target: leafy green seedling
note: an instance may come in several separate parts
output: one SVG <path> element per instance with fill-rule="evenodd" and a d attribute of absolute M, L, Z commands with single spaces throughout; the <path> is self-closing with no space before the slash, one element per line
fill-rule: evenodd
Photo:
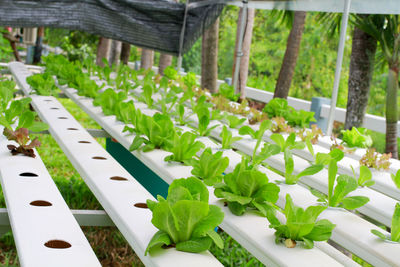
<path fill-rule="evenodd" d="M 210 112 L 208 108 L 204 107 L 203 107 L 199 109 L 198 109 L 196 113 L 198 118 L 199 123 L 198 124 L 198 131 L 200 136 L 209 136 L 212 130 L 218 126 L 219 125 L 215 125 L 211 127 L 208 127 L 210 123 Z"/>
<path fill-rule="evenodd" d="M 222 129 L 220 136 L 222 139 L 221 143 L 222 147 L 222 149 L 229 149 L 231 148 L 233 143 L 242 139 L 242 137 L 237 137 L 239 136 L 233 137 L 232 138 L 232 134 L 224 124 L 223 129 L 223 131 Z"/>
<path fill-rule="evenodd" d="M 243 158 L 242 162 L 238 164 L 233 172 L 225 175 L 224 178 L 224 183 L 214 185 L 215 189 L 214 193 L 216 197 L 224 199 L 228 203 L 228 207 L 232 213 L 239 216 L 245 212 L 247 208 L 255 209 L 261 212 L 264 216 L 275 211 L 274 204 L 278 199 L 279 187 L 273 183 L 269 183 L 266 175 L 258 170 L 250 169 L 248 158 Z"/>
<path fill-rule="evenodd" d="M 224 118 L 225 113 L 223 114 L 220 113 L 222 112 L 218 109 L 213 109 L 211 112 L 211 120 L 220 120 Z"/>
<path fill-rule="evenodd" d="M 152 95 L 154 91 L 154 87 L 153 86 L 149 84 L 145 84 L 143 87 L 143 95 L 141 99 L 140 100 L 145 102 L 147 104 L 148 108 L 152 108 L 153 102 Z"/>
<path fill-rule="evenodd" d="M 135 124 L 135 131 L 138 133 L 135 137 L 130 148 L 131 151 L 139 149 L 144 143 L 146 145 L 141 149 L 145 152 L 150 151 L 154 149 L 162 149 L 170 147 L 174 139 L 175 130 L 172 122 L 169 116 L 158 113 L 156 113 L 153 117 L 142 115 L 140 121 L 136 120 L 134 126 Z M 143 134 L 146 138 L 142 137 Z"/>
<path fill-rule="evenodd" d="M 279 146 L 281 150 L 284 154 L 285 168 L 285 184 L 296 184 L 298 180 L 302 177 L 316 174 L 317 173 L 322 170 L 324 166 L 321 164 L 314 164 L 306 168 L 302 171 L 297 174 L 298 175 L 293 174 L 294 170 L 294 163 L 293 156 L 291 150 L 296 149 L 304 149 L 305 145 L 303 142 L 297 142 L 295 133 L 291 133 L 285 141 L 284 137 L 280 134 L 272 134 L 270 138 Z"/>
<path fill-rule="evenodd" d="M 371 136 L 367 134 L 367 129 L 364 128 L 360 128 L 354 127 L 350 130 L 343 130 L 341 131 L 343 135 L 343 141 L 348 147 L 352 147 L 367 148 L 371 146 L 373 142 Z"/>
<path fill-rule="evenodd" d="M 351 166 L 354 178 L 357 180 L 358 184 L 358 186 L 364 187 L 365 186 L 369 187 L 375 184 L 375 181 L 372 180 L 372 173 L 368 167 L 364 166 L 360 166 L 360 173 L 358 177 L 357 176 L 353 167 Z"/>
<path fill-rule="evenodd" d="M 194 177 L 184 179 L 178 179 L 173 181 L 168 190 L 167 200 L 158 195 L 157 198 L 158 202 L 147 199 L 147 204 L 152 213 L 152 224 L 159 230 L 151 239 L 146 249 L 145 254 L 150 253 L 158 248 L 163 247 L 174 246 L 177 250 L 186 252 L 199 253 L 208 250 L 213 242 L 220 248 L 223 248 L 223 242 L 220 236 L 214 230 L 223 220 L 224 214 L 219 207 L 208 204 L 209 198 L 209 193 L 203 182 Z"/>
<path fill-rule="evenodd" d="M 27 77 L 26 82 L 31 86 L 33 90 L 35 90 L 38 95 L 49 96 L 57 96 L 59 91 L 51 74 L 49 73 L 45 73 L 41 74 L 42 73 L 33 75 Z"/>
<path fill-rule="evenodd" d="M 165 157 L 164 161 L 174 161 L 186 164 L 190 162 L 193 157 L 200 149 L 204 148 L 204 144 L 200 141 L 196 141 L 196 135 L 190 132 L 186 132 L 180 135 L 175 131 L 173 142 L 171 146 L 167 150 L 174 154 Z"/>
<path fill-rule="evenodd" d="M 314 117 L 314 112 L 301 110 L 294 110 L 294 109 L 289 113 L 288 113 L 286 118 L 288 122 L 288 124 L 294 127 L 294 126 L 298 126 L 302 128 L 304 128 L 309 127 L 310 123 L 311 122 L 315 122 L 316 120 Z"/>
<path fill-rule="evenodd" d="M 226 115 L 225 119 L 229 122 L 228 123 L 229 127 L 233 129 L 238 127 L 246 121 L 246 118 L 238 118 L 237 116 L 233 115 Z"/>
<path fill-rule="evenodd" d="M 396 173 L 396 175 L 392 174 L 391 175 L 392 179 L 394 183 L 397 187 L 398 188 L 400 189 L 400 171 L 399 169 Z"/>
<path fill-rule="evenodd" d="M 101 93 L 94 99 L 93 104 L 95 106 L 101 106 L 103 112 L 105 116 L 113 115 L 117 112 L 118 104 L 128 98 L 125 92 L 121 91 L 117 93 L 113 89 L 109 88 L 108 89 Z"/>
<path fill-rule="evenodd" d="M 400 203 L 396 203 L 395 210 L 392 218 L 391 227 L 391 232 L 390 237 L 387 236 L 381 232 L 374 229 L 370 232 L 377 236 L 383 240 L 389 240 L 391 241 L 400 243 Z"/>
<path fill-rule="evenodd" d="M 311 190 L 311 193 L 319 199 L 317 201 L 325 204 L 330 207 L 340 207 L 351 210 L 356 209 L 366 204 L 369 200 L 369 198 L 364 196 L 346 196 L 350 193 L 354 191 L 358 188 L 358 183 L 365 183 L 364 177 L 358 181 L 353 177 L 343 174 L 336 177 L 338 169 L 337 162 L 341 160 L 344 156 L 344 152 L 339 149 L 334 149 L 328 154 L 318 153 L 316 157 L 318 162 L 328 164 L 328 196 L 325 195 L 315 190 Z"/>
<path fill-rule="evenodd" d="M 298 242 L 295 241 L 300 241 L 304 242 L 305 247 L 309 249 L 313 248 L 314 244 L 314 241 L 325 241 L 329 240 L 333 230 L 336 225 L 325 219 L 317 220 L 318 216 L 327 208 L 322 206 L 310 206 L 305 210 L 299 207 L 295 206 L 289 194 L 286 194 L 286 203 L 284 212 L 286 219 L 286 224 L 282 224 L 275 215 L 269 213 L 267 217 L 270 223 L 270 228 L 276 229 L 275 235 L 276 239 L 275 240 L 276 243 L 284 243 L 287 248 L 294 248 Z"/>
<path fill-rule="evenodd" d="M 256 144 L 254 148 L 252 158 L 254 159 L 256 155 L 258 149 L 261 144 L 264 134 L 267 130 L 271 128 L 272 124 L 272 122 L 268 120 L 264 121 L 262 121 L 259 127 L 259 130 L 256 131 L 254 130 L 249 126 L 244 126 L 239 129 L 239 134 L 242 135 L 249 135 L 254 139 L 256 140 Z"/>
<path fill-rule="evenodd" d="M 279 146 L 275 144 L 273 144 L 266 142 L 258 155 L 257 153 L 253 159 L 252 158 L 252 163 L 253 167 L 255 167 L 259 165 L 263 162 L 268 158 L 281 152 L 281 150 Z"/>
<path fill-rule="evenodd" d="M 222 83 L 219 88 L 219 94 L 223 96 L 231 101 L 237 102 L 240 96 L 240 94 L 235 94 L 235 90 L 233 86 L 231 86 L 226 83 Z"/>
<path fill-rule="evenodd" d="M 283 117 L 287 120 L 287 114 L 293 110 L 293 108 L 289 106 L 287 100 L 282 98 L 273 98 L 272 100 L 267 103 L 263 109 L 264 112 L 267 113 L 269 118 L 279 117 Z"/>
<path fill-rule="evenodd" d="M 183 126 L 187 124 L 187 119 L 185 115 L 185 106 L 183 104 L 179 104 L 177 107 L 178 119 L 178 124 Z"/>
<path fill-rule="evenodd" d="M 223 172 L 225 171 L 229 164 L 229 157 L 222 157 L 224 152 L 220 151 L 213 154 L 210 148 L 206 148 L 203 152 L 198 160 L 193 158 L 192 163 L 193 169 L 191 173 L 195 176 L 203 180 L 206 185 L 211 186 L 222 181 L 223 176 Z"/>
<path fill-rule="evenodd" d="M 117 103 L 117 104 L 114 110 L 115 110 L 115 114 L 118 120 L 123 122 L 126 124 L 128 124 L 130 122 L 131 114 L 135 114 L 136 113 L 136 109 L 134 104 L 132 100 L 131 100 L 127 102 L 123 102 Z"/>

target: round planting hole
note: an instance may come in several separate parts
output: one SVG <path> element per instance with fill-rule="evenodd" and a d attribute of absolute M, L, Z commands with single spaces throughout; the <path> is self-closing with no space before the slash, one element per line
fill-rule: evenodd
<path fill-rule="evenodd" d="M 71 244 L 65 241 L 61 240 L 48 240 L 44 245 L 49 248 L 58 249 L 63 249 L 70 248 L 71 246 Z"/>
<path fill-rule="evenodd" d="M 26 177 L 38 177 L 38 175 L 34 173 L 29 172 L 26 172 L 19 174 L 19 176 Z"/>
<path fill-rule="evenodd" d="M 67 130 L 79 130 L 76 128 L 67 128 Z"/>
<path fill-rule="evenodd" d="M 106 158 L 104 157 L 99 156 L 96 156 L 92 157 L 92 159 L 101 160 L 106 160 Z"/>
<path fill-rule="evenodd" d="M 129 179 L 119 176 L 114 176 L 110 178 L 111 180 L 120 181 L 126 181 Z"/>
<path fill-rule="evenodd" d="M 58 117 L 58 119 L 69 119 L 66 117 Z"/>
<path fill-rule="evenodd" d="M 53 205 L 49 202 L 44 200 L 34 200 L 36 201 L 32 201 L 30 204 L 30 205 L 35 206 L 51 206 Z"/>
<path fill-rule="evenodd" d="M 60 108 L 54 107 L 50 108 L 53 110 L 58 110 Z"/>
<path fill-rule="evenodd" d="M 135 203 L 134 206 L 138 208 L 148 209 L 148 205 L 145 203 Z"/>
<path fill-rule="evenodd" d="M 53 100 L 49 99 L 46 99 L 43 101 L 47 102 L 51 102 Z"/>
<path fill-rule="evenodd" d="M 86 141 L 78 141 L 78 143 L 90 144 L 92 142 Z"/>

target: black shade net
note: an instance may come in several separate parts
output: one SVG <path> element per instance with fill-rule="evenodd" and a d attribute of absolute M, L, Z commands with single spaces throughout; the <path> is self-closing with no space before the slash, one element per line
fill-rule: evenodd
<path fill-rule="evenodd" d="M 0 0 L 0 25 L 14 27 L 37 27 L 41 26 L 85 31 L 90 33 L 140 46 L 146 48 L 174 55 L 179 55 L 180 37 L 184 19 L 185 4 L 177 3 L 166 0 L 34 0 Z M 207 5 L 188 9 L 185 33 L 183 41 L 182 54 L 188 51 L 195 42 L 202 34 L 219 16 L 224 6 L 220 1 L 207 1 Z M 202 1 L 193 0 L 189 3 Z"/>

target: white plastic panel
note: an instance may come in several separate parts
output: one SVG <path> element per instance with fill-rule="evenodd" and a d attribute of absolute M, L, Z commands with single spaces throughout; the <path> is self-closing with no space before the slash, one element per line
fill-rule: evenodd
<path fill-rule="evenodd" d="M 27 157 L 22 155 L 12 156 L 6 146 L 9 142 L 4 137 L 0 137 L 0 177 L 9 217 L 17 249 L 19 260 L 22 266 L 47 266 L 51 267 L 58 266 L 101 266 L 80 227 L 74 218 L 36 151 L 36 158 Z M 49 248 L 44 245 L 51 240 L 60 240 L 68 243 L 57 244 L 53 241 L 49 244 L 71 247 L 67 248 Z M 38 200 L 47 202 L 33 202 Z M 41 205 L 52 205 L 50 206 L 39 206 Z"/>

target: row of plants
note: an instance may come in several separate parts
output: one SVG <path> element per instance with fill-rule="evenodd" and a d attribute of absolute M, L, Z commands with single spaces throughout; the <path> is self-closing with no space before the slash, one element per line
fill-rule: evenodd
<path fill-rule="evenodd" d="M 10 151 L 12 155 L 22 154 L 31 157 L 35 158 L 34 148 L 41 145 L 40 141 L 36 138 L 32 140 L 29 135 L 29 132 L 39 132 L 47 130 L 48 126 L 44 123 L 37 120 L 36 112 L 31 111 L 30 106 L 31 98 L 14 98 L 16 91 L 15 87 L 16 85 L 13 81 L 5 80 L 0 80 L 0 125 L 4 128 L 2 133 L 9 141 L 13 141 L 18 145 L 8 144 L 7 147 Z"/>
<path fill-rule="evenodd" d="M 277 242 L 283 240 L 289 247 L 296 241 L 303 241 L 307 247 L 312 247 L 312 241 L 328 240 L 334 225 L 325 221 L 316 221 L 318 214 L 324 210 L 326 206 L 353 209 L 360 207 L 369 200 L 361 196 L 347 196 L 359 186 L 368 186 L 372 184 L 372 176 L 368 168 L 363 168 L 358 178 L 344 175 L 337 176 L 337 162 L 343 158 L 343 152 L 337 149 L 333 150 L 328 154 L 318 153 L 315 158 L 315 163 L 296 176 L 292 175 L 293 169 L 293 160 L 290 153 L 291 149 L 299 149 L 305 143 L 295 141 L 296 137 L 294 133 L 285 139 L 282 135 L 276 134 L 274 138 L 275 144 L 266 143 L 260 153 L 256 153 L 264 132 L 274 124 L 266 120 L 261 123 L 262 127 L 257 131 L 245 126 L 239 129 L 243 134 L 248 134 L 260 140 L 254 150 L 253 157 L 249 158 L 245 157 L 232 173 L 223 175 L 225 165 L 229 164 L 229 159 L 222 157 L 222 153 L 218 152 L 213 154 L 210 149 L 205 149 L 198 159 L 195 155 L 204 146 L 196 140 L 196 134 L 188 132 L 182 133 L 174 124 L 169 115 L 172 110 L 176 110 L 179 123 L 185 122 L 185 111 L 184 102 L 189 101 L 193 110 L 197 115 L 199 120 L 198 135 L 207 135 L 210 131 L 209 123 L 213 115 L 218 118 L 218 113 L 209 111 L 205 95 L 193 90 L 196 84 L 194 79 L 189 75 L 177 81 L 174 69 L 168 69 L 165 76 L 153 78 L 152 72 L 144 73 L 143 80 L 137 79 L 136 88 L 140 85 L 143 89 L 143 93 L 139 100 L 143 101 L 151 108 L 154 103 L 152 96 L 153 92 L 161 91 L 162 99 L 158 101 L 162 109 L 162 113 L 158 113 L 153 116 L 144 115 L 137 109 L 132 101 L 127 101 L 128 90 L 115 91 L 110 89 L 100 92 L 101 87 L 96 84 L 96 93 L 94 103 L 101 106 L 106 115 L 116 115 L 117 119 L 131 125 L 126 127 L 127 131 L 135 132 L 136 136 L 130 149 L 140 149 L 144 151 L 161 148 L 173 153 L 165 159 L 169 161 L 175 161 L 193 166 L 193 174 L 205 180 L 207 184 L 215 186 L 215 195 L 225 200 L 231 212 L 237 215 L 241 215 L 248 209 L 256 209 L 270 221 L 272 227 L 276 229 Z M 288 196 L 285 212 L 287 219 L 286 224 L 282 225 L 274 215 L 276 208 L 275 203 L 278 197 L 279 187 L 269 182 L 265 174 L 257 170 L 257 166 L 265 158 L 281 151 L 285 154 L 286 183 L 294 185 L 302 175 L 311 175 L 317 173 L 325 166 L 329 166 L 329 192 L 327 196 L 314 192 L 325 206 L 319 206 L 305 211 L 295 207 Z M 74 86 L 73 80 L 65 82 L 78 90 L 78 94 L 94 98 L 86 89 Z M 79 77 L 86 77 L 86 84 L 91 84 L 89 75 L 80 71 Z M 167 243 L 158 243 L 158 239 L 165 240 L 165 231 L 153 241 L 159 245 Z M 225 126 L 224 131 L 225 140 L 233 138 Z M 298 235 L 299 225 L 311 231 L 302 231 L 303 235 Z M 63 77 L 64 73 L 53 72 L 56 76 Z M 169 241 L 178 240 L 169 234 Z M 217 163 L 210 168 L 210 162 Z M 206 177 L 201 177 L 202 172 Z"/>

